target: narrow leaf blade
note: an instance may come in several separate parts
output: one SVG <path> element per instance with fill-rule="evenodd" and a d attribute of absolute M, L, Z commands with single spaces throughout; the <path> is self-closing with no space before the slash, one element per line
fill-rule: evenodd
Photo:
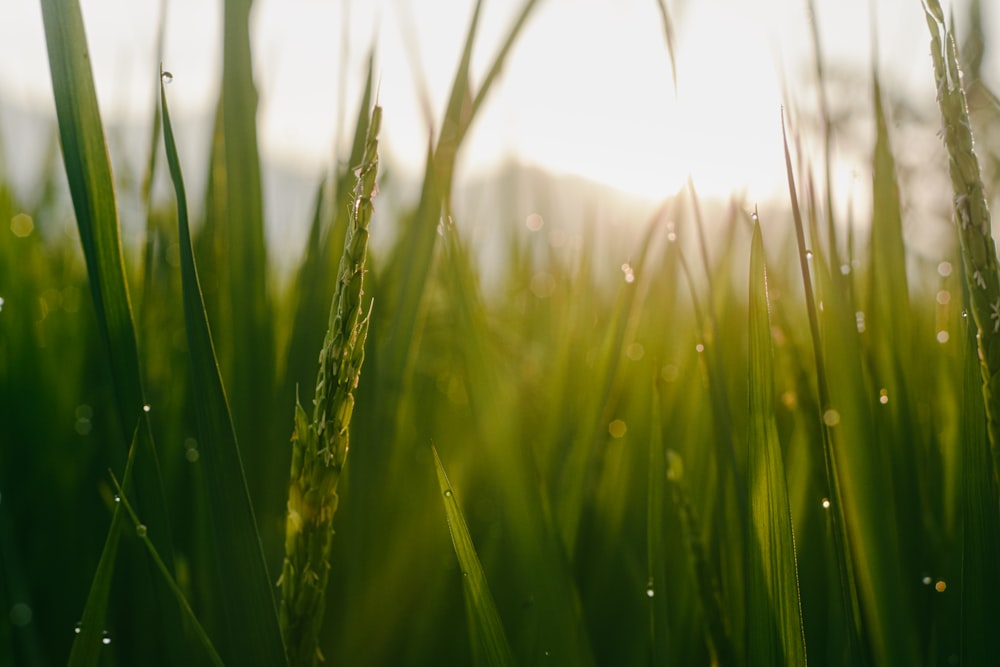
<path fill-rule="evenodd" d="M 755 626 L 748 634 L 749 663 L 756 665 L 777 664 L 804 665 L 806 660 L 794 540 L 784 466 L 775 417 L 773 354 L 764 252 L 759 222 L 755 221 L 750 260 L 749 362 L 749 407 L 748 468 L 750 521 L 750 537 L 748 541 L 747 618 L 754 619 Z"/>
<path fill-rule="evenodd" d="M 458 502 L 437 452 L 433 449 L 436 471 L 454 547 L 463 575 L 463 586 L 473 651 L 479 664 L 492 667 L 511 666 L 515 664 L 501 620 Z"/>
<path fill-rule="evenodd" d="M 266 565 L 227 398 L 219 371 L 194 259 L 187 213 L 186 195 L 166 100 L 161 83 L 161 101 L 164 137 L 168 166 L 177 199 L 182 285 L 186 329 L 191 360 L 195 408 L 208 491 L 209 506 L 216 539 L 214 545 L 219 566 L 219 593 L 223 601 L 228 628 L 228 643 L 222 654 L 233 664 L 285 664 L 285 653 L 281 638 L 272 588 Z"/>

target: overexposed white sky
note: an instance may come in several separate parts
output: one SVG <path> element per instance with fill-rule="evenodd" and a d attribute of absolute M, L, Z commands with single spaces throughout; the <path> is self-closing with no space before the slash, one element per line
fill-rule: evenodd
<path fill-rule="evenodd" d="M 466 174 L 484 170 L 509 157 L 590 178 L 657 199 L 677 191 L 690 173 L 703 194 L 724 194 L 739 189 L 760 199 L 782 189 L 784 174 L 779 134 L 782 76 L 796 99 L 813 99 L 813 90 L 801 82 L 812 66 L 807 0 L 667 0 L 675 19 L 678 90 L 675 96 L 656 0 L 543 0 L 515 47 L 503 75 L 474 127 L 460 167 Z M 382 146 L 398 166 L 417 172 L 422 165 L 427 136 L 407 43 L 415 44 L 437 121 L 442 113 L 473 7 L 473 0 L 256 0 L 253 17 L 254 63 L 261 99 L 258 120 L 264 157 L 297 164 L 305 171 L 318 173 L 331 164 L 338 107 L 343 104 L 350 124 L 357 105 L 368 47 L 377 38 L 377 72 L 384 115 Z M 879 30 L 880 67 L 889 89 L 934 104 L 928 35 L 920 0 L 815 0 L 824 50 L 830 65 L 869 71 L 873 5 Z M 159 0 L 81 0 L 104 120 L 131 118 L 140 123 L 150 118 L 158 63 L 154 49 Z M 163 66 L 175 75 L 169 93 L 174 116 L 211 114 L 220 74 L 222 0 L 170 0 Z M 51 92 L 39 4 L 32 0 L 0 1 L 0 97 L 52 115 Z M 474 73 L 481 78 L 521 2 L 513 0 L 487 0 L 474 61 Z M 1000 7 L 982 3 L 995 42 L 1000 41 Z M 987 73 L 994 85 L 1000 78 L 1000 52 L 987 52 Z M 339 95 L 344 47 L 348 53 L 346 96 Z M 955 13 L 963 26 L 966 0 L 956 0 Z"/>

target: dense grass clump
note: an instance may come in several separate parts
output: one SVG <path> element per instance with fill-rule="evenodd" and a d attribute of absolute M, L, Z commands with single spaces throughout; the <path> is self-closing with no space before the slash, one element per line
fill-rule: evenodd
<path fill-rule="evenodd" d="M 788 206 L 732 201 L 727 209 L 698 197 L 693 184 L 646 219 L 611 232 L 588 222 L 564 230 L 560 203 L 539 183 L 514 186 L 497 218 L 503 243 L 485 250 L 470 242 L 471 215 L 456 203 L 456 160 L 515 41 L 539 3 L 526 0 L 477 88 L 471 67 L 482 3 L 477 1 L 439 131 L 429 140 L 422 186 L 416 200 L 381 208 L 378 192 L 381 109 L 376 102 L 372 59 L 357 109 L 350 154 L 318 188 L 307 243 L 291 275 L 278 278 L 265 242 L 247 0 L 225 2 L 223 75 L 202 219 L 191 220 L 163 71 L 145 184 L 146 236 L 140 249 L 121 242 L 119 203 L 90 70 L 82 18 L 76 0 L 42 0 L 61 150 L 77 234 L 58 228 L 55 166 L 36 201 L 21 201 L 0 169 L 0 603 L 0 665 L 96 664 L 593 665 L 842 665 L 989 664 L 1000 651 L 1000 508 L 997 481 L 1000 284 L 989 210 L 997 153 L 973 138 L 999 119 L 969 112 L 968 96 L 990 94 L 961 76 L 958 43 L 936 0 L 925 0 L 935 77 L 953 190 L 939 193 L 956 232 L 933 258 L 915 254 L 907 236 L 930 216 L 903 205 L 913 182 L 894 151 L 893 109 L 876 72 L 870 76 L 872 211 L 865 225 L 839 217 L 830 183 L 832 122 L 817 32 L 814 83 L 820 91 L 819 154 L 797 148 L 810 130 L 792 108 L 785 146 Z M 149 198 L 161 165 L 174 187 L 168 203 Z M 668 57 L 675 31 L 667 2 L 660 3 Z M 484 286 L 483 257 L 501 264 Z M 367 243 L 376 227 L 386 229 L 384 247 Z"/>

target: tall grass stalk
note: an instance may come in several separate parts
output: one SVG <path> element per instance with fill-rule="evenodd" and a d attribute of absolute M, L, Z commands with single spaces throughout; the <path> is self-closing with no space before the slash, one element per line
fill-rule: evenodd
<path fill-rule="evenodd" d="M 927 24 L 931 35 L 931 47 L 938 101 L 943 124 L 943 138 L 949 154 L 949 168 L 954 196 L 953 205 L 970 299 L 971 313 L 978 328 L 977 335 L 983 382 L 983 392 L 995 477 L 1000 471 L 1000 359 L 1000 275 L 996 249 L 992 234 L 991 217 L 976 151 L 954 33 L 947 25 L 938 0 L 923 0 Z"/>
<path fill-rule="evenodd" d="M 290 665 L 312 665 L 322 658 L 319 648 L 319 632 L 325 607 L 325 595 L 329 574 L 333 531 L 332 524 L 338 501 L 337 489 L 347 459 L 351 417 L 354 410 L 354 393 L 363 363 L 370 313 L 363 313 L 363 285 L 378 166 L 378 135 L 381 123 L 381 107 L 373 109 L 362 161 L 358 168 L 348 229 L 337 277 L 326 337 L 320 355 L 312 418 L 308 417 L 299 402 L 296 406 L 285 540 L 285 556 L 280 580 L 281 592 L 280 618 Z"/>

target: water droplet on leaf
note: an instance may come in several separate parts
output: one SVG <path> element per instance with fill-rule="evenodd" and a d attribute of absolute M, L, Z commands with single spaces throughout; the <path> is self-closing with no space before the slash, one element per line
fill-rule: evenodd
<path fill-rule="evenodd" d="M 107 645 L 111 644 L 111 634 L 106 630 L 102 632 L 102 636 L 101 640 L 102 644 Z"/>
<path fill-rule="evenodd" d="M 167 71 L 163 71 L 161 74 L 161 79 L 163 83 L 168 85 L 172 82 L 174 77 L 171 72 Z"/>

